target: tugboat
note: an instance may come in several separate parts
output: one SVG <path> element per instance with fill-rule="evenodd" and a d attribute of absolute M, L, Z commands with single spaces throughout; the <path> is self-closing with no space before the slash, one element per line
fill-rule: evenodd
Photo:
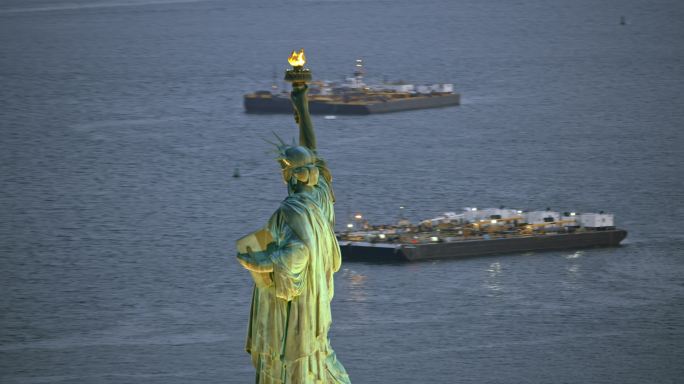
<path fill-rule="evenodd" d="M 396 262 L 448 258 L 454 259 L 485 255 L 607 246 L 618 246 L 627 235 L 627 231 L 614 227 L 614 214 L 596 213 L 555 212 L 550 210 L 526 212 L 501 208 L 476 209 L 465 207 L 461 213 L 447 212 L 438 217 L 422 221 L 416 225 L 402 219 L 395 225 L 370 226 L 359 213 L 354 216 L 356 222 L 347 224 L 347 230 L 337 233 L 344 261 Z"/>
<path fill-rule="evenodd" d="M 335 115 L 365 115 L 373 113 L 384 113 L 418 109 L 434 108 L 460 105 L 460 95 L 454 92 L 453 84 L 414 85 L 401 82 L 397 83 L 386 83 L 375 86 L 368 86 L 363 79 L 365 74 L 362 61 L 358 59 L 353 77 L 348 77 L 343 83 L 323 81 L 315 81 L 310 84 L 309 95 L 309 110 L 312 114 Z M 244 104 L 246 113 L 294 113 L 288 91 L 275 92 L 264 90 L 244 95 Z"/>

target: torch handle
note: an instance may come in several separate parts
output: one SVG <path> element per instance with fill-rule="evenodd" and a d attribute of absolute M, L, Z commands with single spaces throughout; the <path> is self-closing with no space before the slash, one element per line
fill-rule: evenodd
<path fill-rule="evenodd" d="M 316 150 L 316 139 L 313 125 L 311 119 L 308 106 L 308 96 L 307 98 L 308 86 L 304 83 L 298 83 L 293 83 L 293 88 L 291 94 L 291 99 L 295 112 L 295 120 L 298 124 L 300 133 L 299 144 L 312 150 Z"/>

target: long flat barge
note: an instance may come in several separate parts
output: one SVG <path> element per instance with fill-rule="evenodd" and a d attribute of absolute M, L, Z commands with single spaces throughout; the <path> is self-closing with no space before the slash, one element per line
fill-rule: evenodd
<path fill-rule="evenodd" d="M 414 244 L 396 243 L 381 243 L 346 241 L 339 241 L 344 261 L 383 262 L 400 262 L 439 259 L 458 259 L 478 256 L 555 250 L 576 249 L 596 247 L 618 246 L 627 235 L 627 231 L 620 229 L 611 229 L 607 230 L 594 230 L 581 232 L 523 236 L 504 238 L 462 240 L 449 242 Z"/>
<path fill-rule="evenodd" d="M 425 85 L 417 85 L 402 83 L 387 83 L 372 85 L 364 83 L 364 72 L 362 60 L 358 59 L 356 63 L 356 67 L 353 76 L 346 78 L 345 82 L 314 81 L 309 84 L 309 110 L 310 114 L 337 115 L 365 115 L 379 113 L 386 113 L 420 109 L 447 107 L 460 105 L 460 94 L 454 92 L 454 86 L 450 83 L 445 83 Z M 255 114 L 264 114 L 285 113 L 290 114 L 294 112 L 288 91 L 277 92 L 278 86 L 274 83 L 269 90 L 263 90 L 245 94 L 243 99 L 245 112 Z"/>
<path fill-rule="evenodd" d="M 356 223 L 347 223 L 347 231 L 337 233 L 343 257 L 348 261 L 393 262 L 439 259 L 454 259 L 488 255 L 597 247 L 616 246 L 627 236 L 627 231 L 614 227 L 614 215 L 602 211 L 598 213 L 556 212 L 550 209 L 529 211 L 501 207 L 497 208 L 484 208 L 466 207 L 460 212 L 446 212 L 437 217 L 414 224 L 403 218 L 396 224 L 371 226 L 359 212 L 354 217 Z"/>

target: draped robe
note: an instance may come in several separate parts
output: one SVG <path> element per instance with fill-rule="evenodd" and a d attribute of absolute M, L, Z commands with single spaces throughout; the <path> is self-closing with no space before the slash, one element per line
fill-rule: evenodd
<path fill-rule="evenodd" d="M 292 190 L 270 219 L 266 227 L 273 237 L 276 247 L 269 255 L 273 263 L 272 284 L 265 288 L 254 287 L 246 348 L 257 371 L 256 384 L 350 383 L 349 377 L 330 346 L 328 332 L 332 321 L 330 307 L 334 292 L 333 274 L 340 269 L 341 257 L 339 246 L 334 231 L 334 196 L 331 188 L 329 172 L 325 166 L 319 163 L 321 175 L 317 184 L 308 190 L 296 193 Z"/>

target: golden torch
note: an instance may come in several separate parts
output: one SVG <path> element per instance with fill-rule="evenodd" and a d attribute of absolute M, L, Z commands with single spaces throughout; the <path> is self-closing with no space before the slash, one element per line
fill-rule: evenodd
<path fill-rule="evenodd" d="M 312 75 L 310 70 L 303 67 L 306 62 L 306 59 L 303 47 L 299 52 L 293 51 L 288 59 L 289 64 L 292 66 L 292 69 L 286 70 L 285 77 L 285 81 L 291 82 L 295 86 L 304 84 L 312 80 Z"/>

